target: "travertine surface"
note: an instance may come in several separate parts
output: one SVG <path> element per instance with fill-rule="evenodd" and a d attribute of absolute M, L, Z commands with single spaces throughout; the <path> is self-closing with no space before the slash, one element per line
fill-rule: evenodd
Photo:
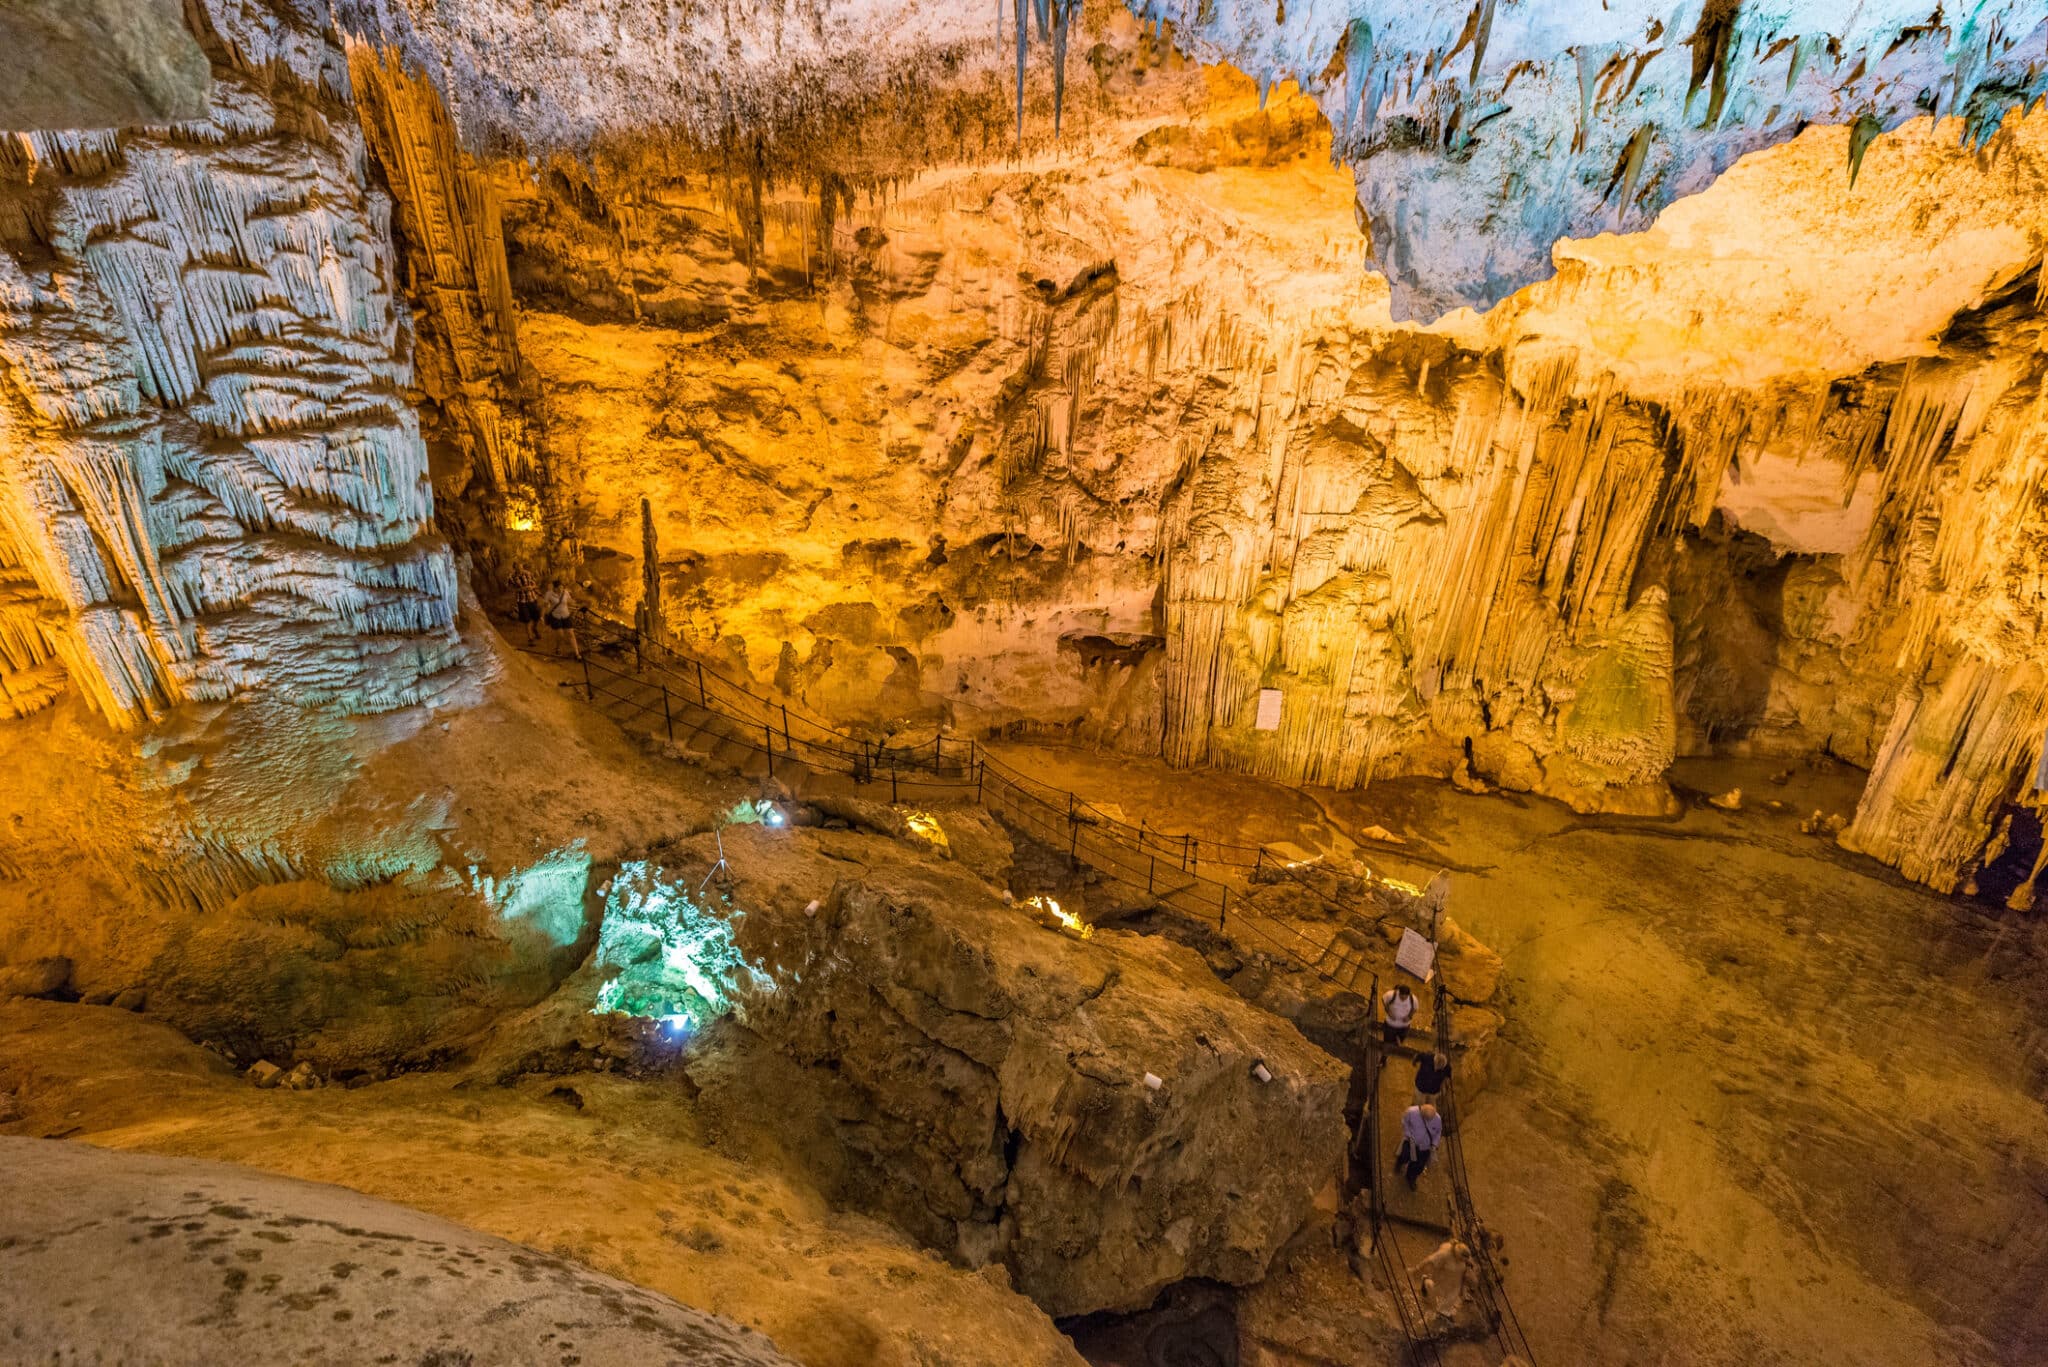
<path fill-rule="evenodd" d="M 227 1356 L 341 1366 L 372 1361 L 577 1361 L 587 1355 L 623 1367 L 791 1367 L 792 1362 L 759 1334 L 588 1268 L 347 1190 L 201 1160 L 130 1154 L 50 1140 L 0 1137 L 0 1267 L 0 1336 L 23 1358 L 125 1363 L 218 1361 Z"/>

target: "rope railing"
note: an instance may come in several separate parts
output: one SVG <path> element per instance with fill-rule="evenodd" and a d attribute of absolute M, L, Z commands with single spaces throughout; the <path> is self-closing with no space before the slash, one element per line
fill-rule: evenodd
<path fill-rule="evenodd" d="M 1443 1125 L 1446 1169 L 1452 1190 L 1455 1232 L 1470 1250 L 1479 1274 L 1476 1288 L 1483 1311 L 1502 1354 L 1534 1364 L 1534 1357 L 1507 1294 L 1488 1234 L 1475 1209 L 1462 1148 L 1462 1127 L 1456 1104 L 1454 1082 L 1446 1080 L 1438 1101 Z M 1447 1054 L 1450 1048 L 1449 995 L 1440 974 L 1435 989 L 1435 1048 Z"/>

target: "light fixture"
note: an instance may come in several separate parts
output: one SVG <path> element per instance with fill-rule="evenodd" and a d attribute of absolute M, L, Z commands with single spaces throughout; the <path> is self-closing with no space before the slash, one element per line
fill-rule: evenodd
<path fill-rule="evenodd" d="M 769 827 L 782 827 L 786 822 L 786 818 L 779 808 L 769 804 L 763 809 L 762 822 Z"/>
<path fill-rule="evenodd" d="M 1273 1076 L 1262 1059 L 1257 1059 L 1251 1066 L 1250 1075 L 1262 1084 L 1271 1082 Z"/>

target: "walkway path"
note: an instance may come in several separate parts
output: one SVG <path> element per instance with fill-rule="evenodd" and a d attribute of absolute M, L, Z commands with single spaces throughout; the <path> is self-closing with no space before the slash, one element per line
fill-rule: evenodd
<path fill-rule="evenodd" d="M 1281 856 L 1218 834 L 1197 843 L 1124 818 L 994 758 L 973 742 L 902 747 L 855 738 L 683 658 L 644 648 L 635 634 L 593 617 L 584 631 L 584 653 L 576 660 L 551 658 L 562 683 L 624 727 L 749 773 L 778 778 L 799 796 L 886 788 L 891 802 L 912 794 L 975 802 L 1131 894 L 1223 927 L 1229 925 L 1236 893 L 1236 933 L 1247 934 L 1346 992 L 1360 990 L 1361 965 L 1342 940 L 1347 921 L 1363 923 L 1355 911 L 1329 903 L 1340 914 L 1328 943 L 1302 942 L 1300 932 L 1244 903 L 1243 876 L 1263 865 L 1285 867 L 1301 852 L 1292 846 Z M 1393 1223 L 1406 1224 L 1435 1238 L 1453 1232 L 1476 1246 L 1483 1240 L 1448 1117 L 1455 1113 L 1446 1089 L 1447 1140 L 1414 1191 L 1392 1173 L 1414 1068 L 1409 1050 L 1369 1050 L 1368 1068 L 1391 1055 L 1394 1066 L 1379 1068 L 1375 1084 L 1382 1097 L 1364 1123 L 1376 1125 L 1376 1228 L 1388 1242 L 1377 1250 L 1391 1280 L 1407 1281 Z M 1534 1361 L 1490 1258 L 1479 1259 L 1477 1298 L 1486 1306 L 1501 1356 Z M 1416 1315 L 1406 1321 L 1420 1362 L 1437 1361 L 1436 1344 L 1419 1329 L 1423 1317 L 1412 1284 L 1394 1288 Z M 1426 1044 L 1444 1007 L 1440 987 L 1415 1017 L 1416 1039 Z M 1211 859 L 1209 874 L 1198 871 L 1202 852 Z"/>
<path fill-rule="evenodd" d="M 1505 1240 L 1514 1305 L 1543 1360 L 1595 1367 L 1787 1367 L 1840 1362 L 1866 1367 L 2035 1367 L 2048 1358 L 2048 1139 L 2042 1080 L 2048 1076 L 2048 928 L 1940 898 L 1797 828 L 1803 814 L 1854 806 L 1859 773 L 1800 768 L 1778 787 L 1784 761 L 1678 770 L 1697 794 L 1743 786 L 1750 808 L 1730 814 L 1696 803 L 1675 823 L 1585 818 L 1538 799 L 1464 796 L 1432 780 L 1385 780 L 1362 792 L 1310 794 L 1228 774 L 1178 772 L 1153 761 L 1008 745 L 999 754 L 1095 799 L 1138 808 L 1172 799 L 1199 835 L 1249 813 L 1259 837 L 1330 849 L 1377 825 L 1407 838 L 1401 848 L 1359 841 L 1369 862 L 1411 879 L 1451 866 L 1459 923 L 1504 955 L 1512 1010 L 1485 1089 L 1466 1103 L 1472 1193 Z M 1942 1029 L 1912 1028 L 1934 1013 Z"/>

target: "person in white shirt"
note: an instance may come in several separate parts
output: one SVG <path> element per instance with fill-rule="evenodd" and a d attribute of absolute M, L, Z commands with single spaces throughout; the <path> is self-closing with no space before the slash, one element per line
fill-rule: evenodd
<path fill-rule="evenodd" d="M 1445 1321 L 1455 1321 L 1464 1305 L 1465 1291 L 1472 1261 L 1471 1250 L 1465 1243 L 1454 1238 L 1447 1240 L 1409 1272 L 1411 1278 L 1419 1281 L 1424 1295 L 1434 1301 L 1435 1314 Z"/>
<path fill-rule="evenodd" d="M 1435 1105 L 1424 1104 L 1408 1108 L 1402 1118 L 1403 1139 L 1395 1161 L 1410 1189 L 1416 1189 L 1419 1177 L 1429 1164 L 1435 1149 L 1441 1141 L 1443 1131 L 1441 1119 Z"/>
<path fill-rule="evenodd" d="M 1383 1012 L 1383 1039 L 1386 1044 L 1398 1045 L 1404 1042 L 1417 1008 L 1417 1000 L 1406 984 L 1398 984 L 1382 995 L 1381 1003 Z"/>
<path fill-rule="evenodd" d="M 570 650 L 576 659 L 581 660 L 582 656 L 574 625 L 574 600 L 568 587 L 559 578 L 550 582 L 549 591 L 543 603 L 546 625 L 558 636 L 566 636 Z M 554 653 L 560 654 L 558 647 Z"/>

